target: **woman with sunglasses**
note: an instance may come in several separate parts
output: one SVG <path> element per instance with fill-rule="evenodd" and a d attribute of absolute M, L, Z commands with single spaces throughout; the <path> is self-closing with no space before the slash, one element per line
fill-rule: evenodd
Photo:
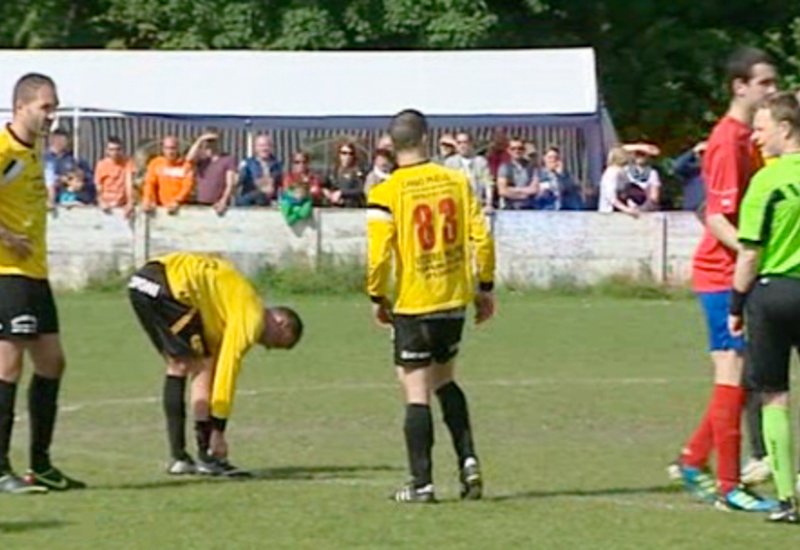
<path fill-rule="evenodd" d="M 365 173 L 359 165 L 355 144 L 351 142 L 345 142 L 338 148 L 337 166 L 329 176 L 327 181 L 328 193 L 328 199 L 333 206 L 349 208 L 363 208 L 366 204 L 364 191 Z"/>

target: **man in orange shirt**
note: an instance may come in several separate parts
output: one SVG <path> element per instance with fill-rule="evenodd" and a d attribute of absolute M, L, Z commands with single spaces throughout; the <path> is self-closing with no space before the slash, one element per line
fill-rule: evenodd
<path fill-rule="evenodd" d="M 123 208 L 125 217 L 129 217 L 133 212 L 134 201 L 133 196 L 133 185 L 132 176 L 135 171 L 135 167 L 131 160 L 122 154 L 122 141 L 116 137 L 110 137 L 107 143 L 106 156 L 97 163 L 95 170 L 95 182 L 98 193 L 98 204 L 105 212 L 110 212 L 112 208 Z"/>
<path fill-rule="evenodd" d="M 178 140 L 175 136 L 166 136 L 162 142 L 162 155 L 151 160 L 148 166 L 143 189 L 143 204 L 145 212 L 151 212 L 158 206 L 165 206 L 170 214 L 176 213 L 181 205 L 186 203 L 191 195 L 193 184 L 193 172 L 191 163 L 179 157 Z"/>

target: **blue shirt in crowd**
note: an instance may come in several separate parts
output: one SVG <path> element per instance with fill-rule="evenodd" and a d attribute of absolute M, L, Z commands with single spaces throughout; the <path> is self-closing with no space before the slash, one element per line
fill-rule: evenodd
<path fill-rule="evenodd" d="M 705 198 L 704 182 L 702 176 L 701 160 L 692 148 L 675 159 L 673 166 L 674 173 L 683 187 L 683 195 L 682 210 L 694 211 L 698 210 L 703 203 Z"/>

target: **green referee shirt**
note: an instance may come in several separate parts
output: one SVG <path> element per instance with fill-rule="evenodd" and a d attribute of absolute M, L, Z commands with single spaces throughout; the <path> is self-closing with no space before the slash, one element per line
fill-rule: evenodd
<path fill-rule="evenodd" d="M 740 208 L 738 236 L 740 242 L 762 247 L 761 261 L 758 271 L 759 275 L 779 275 L 800 278 L 800 152 L 785 155 L 759 171 L 752 179 Z"/>

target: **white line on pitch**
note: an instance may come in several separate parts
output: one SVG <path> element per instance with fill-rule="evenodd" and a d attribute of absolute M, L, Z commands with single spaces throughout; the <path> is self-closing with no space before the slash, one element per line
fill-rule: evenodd
<path fill-rule="evenodd" d="M 503 379 L 470 381 L 465 383 L 465 387 L 510 387 L 562 386 L 566 387 L 578 385 L 607 386 L 657 386 L 678 383 L 692 383 L 705 380 L 705 377 L 643 377 L 599 378 L 577 378 L 573 379 L 553 378 Z M 373 383 L 338 383 L 264 388 L 256 390 L 239 390 L 236 395 L 240 397 L 270 394 L 287 394 L 305 392 L 384 390 L 392 390 L 396 388 L 396 384 L 377 382 Z M 74 412 L 87 408 L 148 404 L 158 403 L 160 398 L 156 396 L 102 399 L 62 405 L 59 412 Z"/>

